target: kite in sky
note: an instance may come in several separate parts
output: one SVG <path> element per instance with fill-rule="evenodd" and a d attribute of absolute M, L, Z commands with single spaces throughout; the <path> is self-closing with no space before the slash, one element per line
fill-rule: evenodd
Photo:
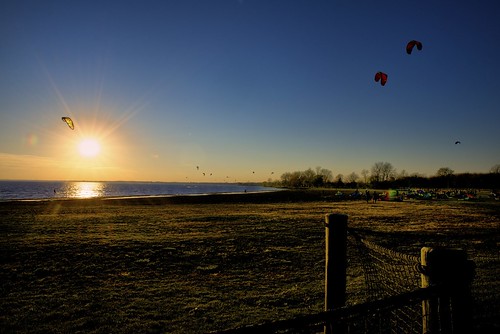
<path fill-rule="evenodd" d="M 386 73 L 381 72 L 377 72 L 375 76 L 375 81 L 378 82 L 380 81 L 381 85 L 384 86 L 386 84 L 388 77 Z"/>
<path fill-rule="evenodd" d="M 460 144 L 462 143 L 460 141 L 456 141 L 455 144 L 455 145 Z"/>
<path fill-rule="evenodd" d="M 407 54 L 411 54 L 413 50 L 414 47 L 416 46 L 419 51 L 422 50 L 422 43 L 418 41 L 414 40 L 412 40 L 407 44 L 406 49 Z"/>
<path fill-rule="evenodd" d="M 68 125 L 70 129 L 74 130 L 74 124 L 71 118 L 67 117 L 62 117 L 62 121 L 63 121 Z"/>

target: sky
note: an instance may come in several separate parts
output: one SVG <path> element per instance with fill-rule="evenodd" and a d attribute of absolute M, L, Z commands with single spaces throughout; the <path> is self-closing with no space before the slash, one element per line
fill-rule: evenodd
<path fill-rule="evenodd" d="M 448 167 L 458 173 L 486 173 L 500 161 L 500 2 L 483 0 L 426 1 L 264 0 L 101 1 L 8 0 L 0 2 L 0 179 L 59 180 L 237 182 L 276 180 L 284 173 L 319 167 L 344 175 L 369 170 L 377 162 L 390 162 L 397 172 L 434 176 L 439 168 Z M 410 40 L 422 41 L 423 48 L 408 55 L 404 49 Z M 373 79 L 378 70 L 388 74 L 385 87 Z M 61 121 L 63 115 L 74 119 L 74 131 Z"/>

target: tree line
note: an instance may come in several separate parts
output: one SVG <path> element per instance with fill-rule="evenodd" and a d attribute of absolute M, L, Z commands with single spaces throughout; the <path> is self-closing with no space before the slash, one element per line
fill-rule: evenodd
<path fill-rule="evenodd" d="M 343 188 L 375 188 L 379 189 L 402 188 L 449 188 L 466 189 L 470 188 L 483 189 L 500 189 L 500 164 L 495 165 L 491 168 L 489 173 L 462 173 L 456 174 L 450 167 L 443 167 L 438 169 L 435 175 L 428 177 L 417 173 L 409 174 L 404 170 L 398 172 L 390 162 L 376 162 L 369 170 L 363 169 L 359 176 L 355 171 L 348 175 L 339 174 L 334 177 L 331 171 L 322 167 L 310 168 L 303 171 L 287 172 L 282 174 L 280 180 L 268 180 L 265 184 L 271 186 L 276 186 L 290 188 L 303 188 L 320 187 Z"/>

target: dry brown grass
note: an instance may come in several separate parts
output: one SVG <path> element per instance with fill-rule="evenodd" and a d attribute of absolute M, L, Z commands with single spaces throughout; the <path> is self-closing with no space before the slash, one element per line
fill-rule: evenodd
<path fill-rule="evenodd" d="M 211 331 L 321 311 L 323 307 L 324 249 L 324 216 L 328 213 L 348 214 L 350 226 L 366 229 L 375 241 L 399 250 L 418 254 L 420 247 L 431 245 L 464 245 L 471 254 L 490 254 L 499 252 L 500 204 L 495 202 L 433 202 L 409 201 L 400 203 L 332 202 L 328 193 L 272 195 L 215 196 L 179 199 L 92 200 L 0 203 L 0 281 L 0 332 L 149 332 L 194 333 Z M 499 288 L 495 278 L 499 272 L 498 266 L 486 272 L 497 299 L 488 302 L 498 303 Z"/>

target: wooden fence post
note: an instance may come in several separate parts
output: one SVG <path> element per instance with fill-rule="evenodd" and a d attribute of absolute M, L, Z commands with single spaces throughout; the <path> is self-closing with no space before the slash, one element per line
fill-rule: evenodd
<path fill-rule="evenodd" d="M 326 249 L 325 274 L 325 311 L 327 311 L 345 306 L 346 300 L 346 282 L 347 252 L 347 223 L 348 219 L 347 215 L 337 214 L 327 214 L 325 218 Z M 324 334 L 328 334 L 337 331 L 332 328 L 332 324 L 326 324 Z M 342 329 L 337 332 L 343 333 Z"/>
<path fill-rule="evenodd" d="M 439 288 L 439 293 L 437 298 L 422 301 L 423 321 L 423 334 L 444 333 L 472 333 L 471 296 L 470 285 L 472 281 L 474 269 L 473 263 L 467 260 L 467 256 L 466 251 L 459 249 L 423 247 L 421 250 L 421 257 L 422 273 L 421 278 L 422 288 L 432 287 L 435 286 Z"/>

